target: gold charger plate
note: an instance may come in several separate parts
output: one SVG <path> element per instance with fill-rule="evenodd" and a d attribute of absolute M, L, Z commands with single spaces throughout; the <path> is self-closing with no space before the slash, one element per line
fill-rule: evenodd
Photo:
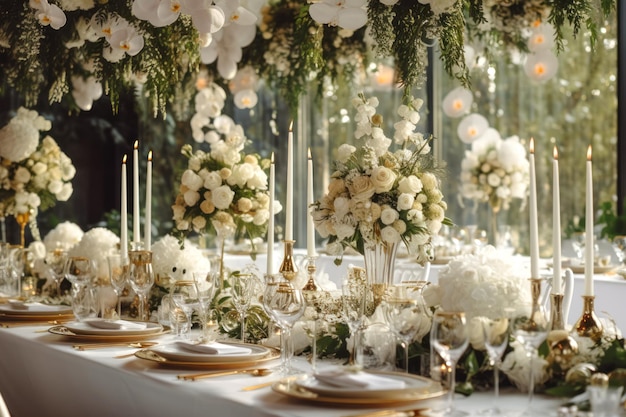
<path fill-rule="evenodd" d="M 445 392 L 441 385 L 427 378 L 419 377 L 431 382 L 427 388 L 414 391 L 409 390 L 405 393 L 387 397 L 375 397 L 361 396 L 355 397 L 329 396 L 313 392 L 301 386 L 297 380 L 287 378 L 277 382 L 272 385 L 273 391 L 286 396 L 292 399 L 301 400 L 308 402 L 335 406 L 340 405 L 353 406 L 382 407 L 428 400 L 442 396 Z"/>
<path fill-rule="evenodd" d="M 123 335 L 119 334 L 113 335 L 102 335 L 80 334 L 76 334 L 63 325 L 57 325 L 59 326 L 54 326 L 48 329 L 48 332 L 53 334 L 62 336 L 70 340 L 75 341 L 104 342 L 131 342 L 140 340 L 144 340 L 160 336 L 161 335 L 169 333 L 161 328 L 159 331 L 153 333 L 137 334 L 127 334 Z"/>
<path fill-rule="evenodd" d="M 160 355 L 156 352 L 150 349 L 144 349 L 136 351 L 135 355 L 137 358 L 154 362 L 162 366 L 169 367 L 197 368 L 210 369 L 227 369 L 244 368 L 253 366 L 276 359 L 280 357 L 280 352 L 276 349 L 272 348 L 268 348 L 268 354 L 264 357 L 248 361 L 236 361 L 204 362 L 184 361 L 168 359 Z"/>
<path fill-rule="evenodd" d="M 38 322 L 57 321 L 68 321 L 73 319 L 74 317 L 73 313 L 65 314 L 53 313 L 31 314 L 18 314 L 20 313 L 10 314 L 0 313 L 0 320 L 5 321 L 34 321 Z"/>

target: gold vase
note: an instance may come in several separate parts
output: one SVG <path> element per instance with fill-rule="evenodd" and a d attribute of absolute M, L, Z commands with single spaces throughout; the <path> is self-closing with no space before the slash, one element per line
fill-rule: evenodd
<path fill-rule="evenodd" d="M 588 337 L 597 342 L 601 339 L 603 332 L 602 325 L 594 310 L 594 304 L 595 296 L 591 296 L 583 295 L 583 313 L 576 323 L 575 328 L 578 335 L 582 337 Z"/>
<path fill-rule="evenodd" d="M 288 281 L 292 281 L 296 277 L 297 271 L 293 257 L 293 250 L 295 242 L 294 240 L 284 240 L 284 256 L 283 260 L 279 269 L 279 273 Z"/>
<path fill-rule="evenodd" d="M 565 329 L 565 325 L 563 315 L 563 294 L 551 294 L 551 308 L 550 331 L 547 337 L 548 346 L 550 350 L 548 357 L 549 362 L 555 365 L 555 369 L 559 369 L 561 372 L 565 372 L 571 365 L 571 360 L 578 354 L 578 344 L 569 334 Z"/>
<path fill-rule="evenodd" d="M 25 228 L 28 223 L 30 219 L 30 213 L 28 210 L 27 212 L 15 214 L 15 218 L 17 222 L 20 227 L 20 244 L 23 249 L 25 246 Z"/>

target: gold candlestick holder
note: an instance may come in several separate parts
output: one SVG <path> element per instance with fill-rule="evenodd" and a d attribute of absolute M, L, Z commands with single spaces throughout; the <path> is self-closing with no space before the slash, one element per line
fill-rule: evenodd
<path fill-rule="evenodd" d="M 563 294 L 551 294 L 551 305 L 550 332 L 548 333 L 547 340 L 550 351 L 547 359 L 554 364 L 563 372 L 569 368 L 571 360 L 578 354 L 578 344 L 569 334 L 565 329 L 565 324 L 563 314 Z"/>
<path fill-rule="evenodd" d="M 293 249 L 295 242 L 294 240 L 284 240 L 284 256 L 283 260 L 279 269 L 279 273 L 283 275 L 286 280 L 291 281 L 296 277 L 297 271 L 293 257 Z"/>
<path fill-rule="evenodd" d="M 576 323 L 575 328 L 578 335 L 582 337 L 588 337 L 597 342 L 600 340 L 603 334 L 603 330 L 602 325 L 594 310 L 594 304 L 595 296 L 591 296 L 583 295 L 583 313 Z"/>
<path fill-rule="evenodd" d="M 307 267 L 308 280 L 304 287 L 303 286 L 303 291 L 309 291 L 313 292 L 318 290 L 318 287 L 315 282 L 316 262 L 317 256 L 308 256 L 307 259 L 308 260 Z"/>

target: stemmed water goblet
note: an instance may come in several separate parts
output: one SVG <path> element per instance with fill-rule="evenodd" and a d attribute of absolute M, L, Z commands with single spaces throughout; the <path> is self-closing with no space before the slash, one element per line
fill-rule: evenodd
<path fill-rule="evenodd" d="M 342 283 L 342 306 L 344 319 L 350 331 L 351 337 L 353 341 L 353 348 L 350 354 L 350 365 L 354 364 L 355 355 L 358 350 L 358 333 L 362 328 L 364 319 L 365 307 L 367 299 L 366 295 L 367 291 L 367 286 L 358 280 L 348 279 Z"/>
<path fill-rule="evenodd" d="M 204 340 L 208 340 L 208 334 L 209 328 L 208 326 L 209 320 L 214 321 L 213 317 L 209 317 L 209 313 L 211 310 L 211 305 L 215 292 L 217 279 L 219 272 L 205 271 L 202 271 L 193 273 L 195 287 L 198 304 L 199 315 L 201 320 L 202 338 Z"/>
<path fill-rule="evenodd" d="M 439 311 L 433 317 L 433 321 L 431 329 L 430 338 L 431 344 L 444 361 L 448 370 L 449 384 L 447 401 L 445 413 L 446 416 L 460 416 L 467 414 L 459 410 L 455 410 L 453 406 L 453 398 L 455 390 L 455 368 L 457 362 L 464 352 L 469 344 L 468 331 L 464 312 L 455 312 Z"/>
<path fill-rule="evenodd" d="M 68 254 L 65 250 L 58 248 L 47 252 L 44 261 L 53 280 L 55 284 L 56 297 L 61 297 L 61 283 L 64 277 L 65 262 L 66 263 Z"/>
<path fill-rule="evenodd" d="M 109 276 L 111 285 L 117 297 L 117 313 L 118 317 L 121 317 L 121 297 L 127 282 L 129 265 L 128 264 L 128 258 L 121 254 L 108 255 L 107 259 L 109 270 Z"/>
<path fill-rule="evenodd" d="M 236 310 L 239 314 L 240 319 L 241 339 L 241 343 L 245 342 L 245 324 L 246 314 L 251 302 L 256 286 L 256 277 L 251 273 L 245 273 L 234 273 L 230 279 L 232 295 L 232 300 Z"/>
<path fill-rule="evenodd" d="M 191 319 L 194 307 L 198 305 L 198 296 L 196 291 L 196 287 L 194 282 L 187 280 L 180 280 L 173 283 L 169 293 L 171 302 L 170 307 L 170 321 L 177 337 L 186 337 L 191 328 Z"/>
<path fill-rule="evenodd" d="M 135 251 L 129 251 L 129 264 L 128 279 L 132 288 L 139 298 L 140 320 L 145 321 L 147 320 L 146 308 L 146 300 L 149 292 L 154 283 L 154 275 L 152 267 L 152 252 L 144 250 L 137 250 Z"/>
<path fill-rule="evenodd" d="M 385 291 L 382 301 L 382 307 L 385 318 L 391 330 L 400 340 L 403 347 L 404 355 L 404 369 L 408 374 L 408 368 L 409 346 L 421 326 L 423 320 L 427 318 L 423 303 L 420 302 L 421 295 L 419 289 L 410 285 L 391 285 Z"/>
<path fill-rule="evenodd" d="M 72 309 L 77 320 L 81 321 L 85 319 L 96 315 L 94 299 L 91 287 L 91 281 L 95 266 L 92 260 L 86 257 L 75 256 L 67 258 L 64 269 L 64 275 L 66 279 L 72 283 Z"/>
<path fill-rule="evenodd" d="M 484 411 L 482 415 L 501 415 L 501 410 L 497 407 L 497 403 L 499 396 L 499 368 L 502 356 L 508 345 L 509 337 L 509 320 L 505 315 L 497 318 L 485 318 L 482 323 L 482 328 L 486 352 L 490 363 L 493 367 L 494 377 L 494 406 Z M 493 309 L 488 310 L 493 312 Z"/>
<path fill-rule="evenodd" d="M 620 265 L 624 265 L 624 261 L 626 260 L 626 236 L 622 235 L 617 235 L 612 240 L 612 246 Z"/>
<path fill-rule="evenodd" d="M 267 308 L 271 311 L 271 315 L 281 327 L 283 340 L 283 349 L 281 349 L 281 365 L 280 369 L 282 374 L 285 375 L 301 372 L 291 367 L 290 360 L 293 350 L 293 344 L 291 338 L 291 329 L 304 313 L 306 306 L 306 302 L 301 290 L 295 288 L 292 283 L 286 280 L 283 280 L 278 282 L 276 287 L 267 303 Z"/>
<path fill-rule="evenodd" d="M 546 338 L 549 331 L 549 323 L 543 306 L 539 303 L 523 304 L 516 306 L 512 314 L 510 328 L 511 335 L 523 346 L 529 359 L 529 370 L 528 405 L 525 415 L 539 415 L 535 409 L 532 413 L 530 409 L 533 401 L 534 391 L 534 372 L 533 361 L 537 356 L 539 347 Z"/>

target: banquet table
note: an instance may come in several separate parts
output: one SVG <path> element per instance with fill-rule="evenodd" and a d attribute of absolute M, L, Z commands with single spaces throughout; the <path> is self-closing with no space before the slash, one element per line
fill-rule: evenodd
<path fill-rule="evenodd" d="M 54 416 L 75 417 L 94 416 L 182 416 L 186 417 L 226 415 L 256 417 L 309 417 L 354 416 L 374 409 L 315 405 L 299 402 L 266 388 L 243 392 L 243 387 L 277 379 L 275 375 L 260 377 L 238 375 L 195 381 L 184 381 L 177 379 L 177 374 L 191 372 L 187 370 L 161 368 L 156 364 L 134 357 L 118 359 L 112 357 L 131 351 L 125 347 L 86 351 L 73 350 L 71 342 L 57 335 L 46 333 L 46 327 L 34 325 L 0 329 L 0 391 L 13 417 Z M 493 405 L 492 393 L 484 392 L 465 397 L 457 395 L 455 401 L 458 408 L 475 415 L 477 411 Z M 509 410 L 520 412 L 527 407 L 527 395 L 517 392 L 505 392 L 496 404 Z M 555 416 L 561 400 L 536 395 L 533 405 Z M 438 399 L 397 408 L 435 407 L 442 401 Z M 297 357 L 295 364 L 305 371 L 311 371 L 304 359 Z M 163 343 L 174 336 L 166 335 L 158 340 Z M 323 361 L 321 366 L 329 364 Z"/>

